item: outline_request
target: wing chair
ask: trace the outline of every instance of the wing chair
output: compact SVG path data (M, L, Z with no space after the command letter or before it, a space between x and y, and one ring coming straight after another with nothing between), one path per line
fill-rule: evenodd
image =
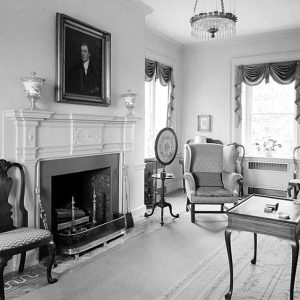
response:
M187 206L190 205L191 217L191 222L195 223L195 213L224 213L224 203L237 203L239 198L239 180L242 178L241 174L235 173L236 161L238 154L238 150L234 145L206 144L186 144L184 150L184 177L186 186L187 198ZM221 211L195 211L195 205L208 205L221 205Z

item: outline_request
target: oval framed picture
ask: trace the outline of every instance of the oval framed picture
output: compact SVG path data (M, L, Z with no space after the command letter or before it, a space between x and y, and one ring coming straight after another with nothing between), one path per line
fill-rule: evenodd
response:
M160 131L157 136L155 142L155 155L157 160L163 165L168 165L172 163L176 156L178 148L178 142L177 137L175 131L171 128L167 127L160 130Z

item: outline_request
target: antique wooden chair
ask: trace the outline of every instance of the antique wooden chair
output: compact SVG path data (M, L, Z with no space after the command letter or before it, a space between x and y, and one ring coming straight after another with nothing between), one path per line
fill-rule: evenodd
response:
M293 158L294 168L293 175L293 179L289 180L287 190L288 197L292 199L297 199L300 189L300 180L299 167L297 161L297 157L298 153L300 150L300 146L296 146L293 150ZM293 189L293 193L292 195L292 191Z
M195 223L195 213L224 213L224 203L238 203L239 187L238 179L239 181L242 177L240 174L236 173L236 161L238 154L237 148L233 145L228 145L224 146L219 144L211 143L205 144L186 144L184 151L184 179L186 180L187 202L191 207L191 222ZM212 204L221 205L221 211L195 211L195 205L203 205Z
M237 150L239 154L239 157L237 158L236 165L236 173L241 174L242 178L238 180L239 188L239 196L240 198L244 195L243 190L243 183L244 169L243 162L244 164L245 153L245 149L243 145L234 142L234 143L228 145L234 145Z
M46 245L48 246L49 252L49 260L47 268L47 279L50 284L54 283L58 280L51 277L51 271L55 258L55 246L51 232L46 229L28 228L28 214L24 205L25 183L25 174L22 166L17 163L11 163L0 158L0 240L0 298L1 300L5 299L4 284L4 276L3 278L4 269L10 259L17 254L21 254L19 268L19 272L23 272L25 263L26 251ZM13 180L8 174L8 170L13 167L16 167L20 172L20 182L19 197L18 201L13 201L18 205L22 215L22 222L21 227L14 227L11 210L13 207L9 202L9 195L13 185ZM45 218L43 210L41 210L44 219Z

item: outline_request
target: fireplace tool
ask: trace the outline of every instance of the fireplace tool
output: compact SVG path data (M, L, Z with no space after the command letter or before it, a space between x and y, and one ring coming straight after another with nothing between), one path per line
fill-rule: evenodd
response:
M125 214L126 228L129 228L134 227L134 223L133 219L132 214L130 211L129 194L128 196L129 190L129 184L127 176L128 176L128 166L123 164L124 187L125 197L126 212Z

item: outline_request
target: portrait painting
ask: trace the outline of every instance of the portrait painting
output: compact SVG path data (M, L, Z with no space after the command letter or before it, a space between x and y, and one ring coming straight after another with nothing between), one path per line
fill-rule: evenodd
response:
M110 78L111 34L63 14L57 13L57 96L56 101L61 102L109 106L111 102L110 95Z

